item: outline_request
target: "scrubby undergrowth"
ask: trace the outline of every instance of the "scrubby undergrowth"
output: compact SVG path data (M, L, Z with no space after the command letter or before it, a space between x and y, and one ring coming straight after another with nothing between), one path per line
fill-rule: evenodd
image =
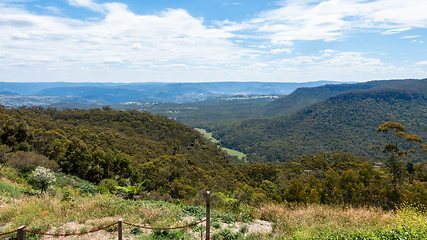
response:
M212 239L372 239L425 239L427 235L427 217L423 208L410 205L403 205L396 211L385 211L374 207L358 208L347 206L337 206L313 204L300 205L287 203L282 204L266 203L258 207L242 206L237 209L228 209L224 207L212 210ZM179 226L194 222L205 217L205 208L201 206L188 206L177 203L144 200L140 201L119 198L111 194L89 193L84 193L81 188L64 187L58 186L44 194L29 189L27 185L18 184L4 177L0 183L0 231L5 232L13 230L23 225L28 229L42 232L59 233L84 232L111 224L121 218L126 222L155 227L162 227ZM200 239L200 230L205 234L204 223L192 227L180 230L164 231L154 231L136 228L128 225L124 226L125 239ZM96 238L100 239L113 237L117 235L117 225L105 231L96 233ZM28 239L37 239L42 236L30 235ZM41 239L54 239L49 236ZM93 235L87 235L89 240Z

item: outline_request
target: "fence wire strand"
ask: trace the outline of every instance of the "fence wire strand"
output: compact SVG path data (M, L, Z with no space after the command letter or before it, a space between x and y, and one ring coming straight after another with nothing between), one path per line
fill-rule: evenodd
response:
M116 222L114 223L109 225L96 229L89 231L77 233L59 234L47 233L43 233L30 230L25 230L26 232L30 232L30 233L42 235L57 236L69 236L78 235L82 235L99 231L110 227L119 223Z
M0 236L6 235L19 231L17 229L9 232L1 233L0 232Z
M175 227L163 228L157 228L145 226L138 225L130 223L124 222L122 223L128 225L145 229L158 230L168 230L184 228L196 225L205 221L207 220L205 219L199 221L188 225Z
M57 234L51 233L44 233L26 229L23 231L35 234L43 235L56 236L67 236L82 235L99 231L108 228L117 224L119 223L117 222L114 223L97 229L96 229L84 232L76 233ZM206 219L204 219L197 222L182 226L174 227L163 228L159 228L144 226L139 225L126 222L123 221L122 223L128 225L136 227L145 229L158 230L168 230L184 228L193 226L206 221ZM16 230L4 233L0 233L0 236L7 235L18 231L18 229L16 229Z

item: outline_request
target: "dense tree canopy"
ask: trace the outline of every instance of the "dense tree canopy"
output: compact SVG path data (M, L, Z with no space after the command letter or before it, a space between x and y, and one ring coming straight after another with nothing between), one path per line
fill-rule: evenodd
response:
M387 87L353 91L347 92L332 96L325 100L307 106L289 115L272 118L267 118L247 120L229 126L214 132L214 136L218 139L223 146L243 152L247 155L248 160L256 162L282 162L293 159L305 154L314 154L329 151L333 152L341 151L374 158L382 158L381 153L372 149L371 146L378 146L387 138L377 132L377 126L387 121L393 120L404 125L410 138L412 132L416 132L420 138L427 138L427 126L424 122L427 116L427 80L417 81L401 82L402 86ZM419 155L412 159L419 162L424 159Z
M133 195L138 192L141 196L153 199L156 195L163 199L181 199L199 205L205 190L212 190L215 201L222 204L248 204L256 206L268 201L285 202L363 205L378 206L389 209L402 202L423 203L427 202L427 163L418 163L406 164L401 170L399 177L399 188L394 188L392 165L376 163L377 159L336 151L332 152L323 151L312 154L302 154L279 164L265 163L253 163L234 166L229 163L226 153L206 140L196 131L168 118L144 112L132 111L115 111L109 108L84 110L70 109L61 111L51 108L31 108L12 109L0 108L0 136L4 157L3 163L22 169L22 174L29 173L24 170L40 164L53 169L59 167L62 172L79 176L100 185L100 190L114 192L116 184L127 194ZM366 142L386 143L387 138L380 135L370 138L363 135ZM404 130L398 124L387 124L379 128L381 132L392 129ZM416 144L420 141L415 134L397 135ZM266 156L280 157L281 153L274 153L274 148L264 147ZM319 137L320 142L325 141L320 136L324 133L322 128L313 128L320 133L312 132L314 137ZM337 129L348 135L348 129L339 124ZM358 123L355 127L368 126L373 121L368 119L364 124ZM266 131L272 131L265 125L260 125ZM312 109L306 108L313 114L320 114ZM321 126L332 128L331 122ZM259 147L260 142L254 142L252 146ZM358 141L350 139L349 146ZM375 130L379 124L369 126ZM314 122L307 122L316 126Z
M114 111L109 108L84 110L74 109L69 109L61 111L51 108L32 107L28 108L8 109L0 108L0 138L2 143L16 151L33 151L46 156L57 163L64 173L72 174L96 183L104 179L128 179L134 183L142 182L147 178L145 189L160 191L179 197L184 197L184 193L178 193L180 188L187 189L187 186L198 186L197 182L203 182L207 185L199 187L207 188L216 177L221 179L215 186L221 190L226 190L231 183L235 182L232 167L228 162L226 154L215 145L210 143L196 131L165 117L144 112L130 111ZM178 171L171 169L173 165L187 169ZM170 171L170 176L162 174Z

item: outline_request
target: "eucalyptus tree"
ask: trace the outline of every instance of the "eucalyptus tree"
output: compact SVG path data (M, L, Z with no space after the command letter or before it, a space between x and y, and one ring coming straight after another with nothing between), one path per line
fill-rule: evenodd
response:
M378 127L377 132L388 134L388 141L385 145L383 149L383 153L387 155L386 164L390 169L390 173L392 174L392 182L395 194L397 198L399 186L402 182L405 171L403 160L408 154L416 152L414 148L414 144L420 144L423 151L426 149L426 146L422 144L423 140L415 134L405 134L405 127L401 124L396 122L388 121ZM409 148L405 146L404 142L409 142ZM408 164L410 169L411 164Z

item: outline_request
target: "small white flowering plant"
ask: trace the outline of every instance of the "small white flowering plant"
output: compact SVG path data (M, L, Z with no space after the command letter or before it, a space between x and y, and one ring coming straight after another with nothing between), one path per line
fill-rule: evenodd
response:
M41 193L46 192L47 189L53 185L53 184L56 180L56 178L54 174L50 169L42 167L43 166L38 166L29 177L29 183L34 187L32 188L41 190Z

